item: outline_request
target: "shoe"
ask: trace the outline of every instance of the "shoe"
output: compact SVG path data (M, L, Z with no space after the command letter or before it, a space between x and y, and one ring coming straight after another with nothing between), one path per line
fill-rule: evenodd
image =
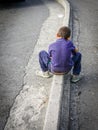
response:
M48 78L54 76L48 72L50 71L42 72L44 71L36 71L36 75L44 78Z
M71 80L72 83L76 83L77 82L81 80L79 79L81 79L79 75L72 75Z

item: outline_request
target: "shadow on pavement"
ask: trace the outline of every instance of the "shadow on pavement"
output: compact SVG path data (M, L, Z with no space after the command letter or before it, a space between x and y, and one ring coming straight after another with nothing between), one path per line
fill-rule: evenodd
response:
M11 9L15 8L13 9L18 8L23 8L33 6L40 5L43 3L39 0L34 1L36 0L0 0L0 10L7 9Z

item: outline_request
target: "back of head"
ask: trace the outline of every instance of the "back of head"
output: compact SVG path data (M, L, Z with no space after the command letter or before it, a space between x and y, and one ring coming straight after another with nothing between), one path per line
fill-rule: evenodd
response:
M58 30L57 36L58 34L58 37L61 37L67 40L68 40L69 36L70 38L71 32L71 31L69 27L64 26L62 27Z

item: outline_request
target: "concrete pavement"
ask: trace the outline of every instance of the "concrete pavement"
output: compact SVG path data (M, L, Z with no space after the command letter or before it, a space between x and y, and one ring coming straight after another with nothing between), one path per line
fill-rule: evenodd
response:
M48 1L43 0L44 4L45 3L49 9L50 14L49 18L45 21L41 29L40 35L36 45L33 53L30 60L29 59L28 65L26 68L26 74L24 78L24 84L23 88L20 92L18 96L17 96L13 105L11 109L9 117L7 123L5 127L5 130L41 130L43 129L44 121L48 119L48 117L45 118L45 116L47 109L49 98L50 100L49 95L50 94L52 79L54 82L54 79L58 81L56 76L53 77L53 80L52 78L46 79L41 78L36 76L35 73L36 70L40 69L38 61L38 54L40 50L47 50L48 48L49 43L53 42L55 39L55 35L59 27L60 27L63 25L65 25L63 21L67 21L66 25L68 24L68 20L65 20L68 15L68 12L66 15L67 10L64 9L64 8L54 1ZM60 97L58 101L57 102L57 106L59 102L60 104ZM61 80L62 82L62 78L61 76ZM58 109L60 107L59 105ZM63 0L61 1L64 2Z

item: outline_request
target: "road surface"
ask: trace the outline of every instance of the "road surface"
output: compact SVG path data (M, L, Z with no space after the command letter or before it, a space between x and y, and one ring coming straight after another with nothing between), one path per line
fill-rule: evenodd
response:
M0 130L3 130L4 126L6 122L7 117L9 116L9 112L16 96L17 96L22 88L23 84L23 79L25 75L25 68L32 53L33 53L34 47L38 38L40 30L41 27L44 21L48 16L48 8L39 0L28 0L24 2L14 3L4 4L0 4Z
M84 1L78 0L69 0L70 4L71 2L72 12L72 22L71 26L73 31L73 39L74 43L78 46L82 54L82 79L79 83L75 84L71 84L71 95L70 114L70 130L98 130L98 1L96 0L82 0Z

